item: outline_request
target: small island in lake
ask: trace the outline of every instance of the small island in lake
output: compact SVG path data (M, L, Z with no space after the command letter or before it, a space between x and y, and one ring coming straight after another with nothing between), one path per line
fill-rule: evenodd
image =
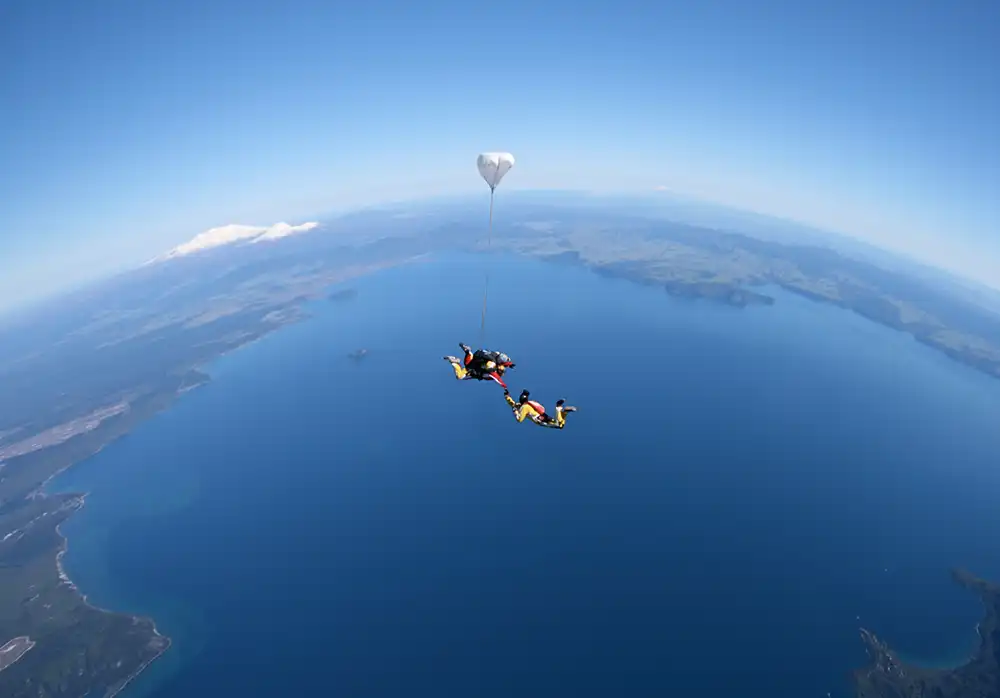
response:
M980 641L978 650L964 665L955 668L933 669L907 664L885 643L868 630L862 628L861 635L871 659L869 666L854 672L853 678L858 698L994 698L1000 696L1000 602L1000 586L984 581L963 570L955 570L952 575L955 581L979 595L985 607L985 618L976 626Z
M355 288L348 288L335 291L328 296L328 300L332 302L347 302L356 299L358 292Z

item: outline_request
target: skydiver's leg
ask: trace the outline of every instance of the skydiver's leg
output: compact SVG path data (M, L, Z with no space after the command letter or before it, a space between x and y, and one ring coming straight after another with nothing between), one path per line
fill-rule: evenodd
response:
M444 359L450 363L454 371L457 380L463 380L469 377L466 369L457 357L449 356L445 356Z
M467 368L473 361L474 357L474 353L469 345L463 343L459 343L460 348L464 351L464 364Z
M554 420L545 426L552 426L560 429L564 427L566 422L566 415L571 412L575 412L577 408L573 406L568 406L564 404L564 400L559 400L556 404L556 415Z
M548 415L541 416L532 420L540 427L562 429L564 422L564 420L559 409L557 407L555 419Z

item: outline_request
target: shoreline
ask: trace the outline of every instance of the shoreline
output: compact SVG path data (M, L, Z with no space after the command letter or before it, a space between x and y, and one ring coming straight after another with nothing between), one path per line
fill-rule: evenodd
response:
M69 548L69 541L67 536L62 532L61 527L64 521L57 525L55 529L60 538L60 545L55 557L57 573L61 583L65 585L81 598L84 605L98 612L117 615L124 615L135 621L149 621L154 637L162 639L163 643L162 648L130 674L119 687L107 694L105 698L112 698L121 692L149 666L166 652L173 644L173 640L159 632L154 619L150 616L145 616L117 611L101 607L89 601L88 595L82 592L65 571L62 560ZM78 513L85 505L86 498L90 493L86 492L75 495L79 498L79 504L73 513Z
M139 410L135 410L136 395L128 398L123 414L130 415L135 420L123 427L112 427L113 434L104 442L52 472L40 482L22 495L24 501L45 500L59 495L77 499L73 506L75 510L82 509L89 492L52 492L51 487L54 480L72 468L96 456L121 438L130 434L141 424L173 407L181 396L210 384L214 380L206 367L220 359L259 342L278 330L310 319L315 316L306 309L310 302L322 300L329 287L362 278L372 273L418 261L427 255L409 256L388 262L343 270L333 278L327 280L322 293L309 294L283 308L285 315L263 322L258 331L248 336L244 340L191 364L176 367L169 374L181 377L181 385L168 391L154 392L137 396L140 401L150 400ZM153 638L145 646L157 651L143 662L116 687L108 689L105 698L117 697L154 662L173 646L173 639L160 632L153 617L103 608L92 603L67 573L63 564L63 557L69 549L68 536L64 534L61 525L77 511L72 511L54 528L59 540L55 555L55 566L59 585L65 585L72 594L79 598L82 605L98 613L127 618L134 622L148 623ZM38 451L55 450L74 441L74 437L63 442ZM187 385L183 382L193 371L199 378Z
M993 685L1000 677L1000 647L996 643L996 633L1000 619L1000 585L995 585L960 569L952 569L952 580L979 597L983 606L983 616L975 627L977 646L966 660L957 664L951 663L947 666L938 666L909 661L868 629L860 628L861 639L869 657L868 665L853 671L854 686L859 698L875 698L893 690L899 695L937 694L946 689L954 695L955 687L966 688L971 692L984 685Z
M958 658L934 660L917 658L898 651L893 651L903 664L925 671L953 671L962 669L975 661L982 638L981 630L982 620L975 623L974 647L968 650L963 650L963 656ZM986 612L984 608L984 616Z
M67 573L63 564L63 558L69 548L69 538L62 530L62 524L84 508L89 492L70 492L58 493L50 492L49 488L55 479L72 468L89 459L95 457L146 420L164 412L175 404L182 395L210 384L211 376L206 373L204 379L195 384L181 387L177 389L166 404L142 418L130 429L109 440L86 457L68 464L49 476L34 490L28 495L28 499L48 499L57 493L76 498L78 502L68 517L54 528L60 540L55 556L55 565L58 579L80 598L83 605L99 613L129 617L133 622L140 621L149 622L154 638L162 641L162 647L127 677L122 684L106 695L106 698L112 698L120 693L173 645L173 639L160 633L154 617L118 611L101 607L89 601L88 595L83 592Z
M202 376L201 380L175 389L166 402L149 413L141 417L127 429L101 445L88 455L66 465L50 475L27 495L26 499L46 499L58 494L77 498L79 503L66 520L83 508L89 492L51 492L50 487L55 479L72 468L96 456L120 439L129 434L139 425L173 407L182 396L211 384L213 377L203 368L208 364L257 343L276 331L312 317L307 313L300 311L294 318L274 324L262 333L238 345L230 347L208 360L186 369L196 371ZM163 645L155 654L140 665L125 679L123 683L104 697L111 698L118 695L169 649L173 646L173 639L160 632L153 617L103 608L89 601L88 597L69 576L63 564L63 557L69 549L69 537L62 532L62 522L54 528L61 541L55 555L56 572L61 584L65 584L88 608L100 613L127 617L133 621L144 621L150 624L154 639L162 640Z
M662 288L672 296L689 300L702 300L743 308L756 305L771 306L774 299L754 290L773 285L785 292L821 305L833 306L860 316L873 324L902 334L956 364L994 379L1000 380L1000 362L977 355L976 349L967 345L957 347L948 345L940 338L941 333L966 331L955 329L943 321L929 331L919 323L906 321L901 317L884 316L846 298L828 296L772 275L751 279L721 283L692 281L679 282L672 279L663 279L649 272L651 259L638 260L629 268L590 259L578 249L571 249L554 255L516 248L509 251L515 255L552 264L568 264L602 276L621 279L640 285L649 285Z
M225 357L260 341L280 329L313 317L299 306L295 306L298 310L293 317L271 324L261 333L235 346L230 347L207 360L186 368L185 371L196 371L201 375L201 379L189 385L182 385L172 391L164 404L158 406L150 412L139 417L137 421L83 457L68 463L48 476L25 496L26 500L47 499L59 494L77 498L76 510L70 513L66 520L82 509L90 492L52 492L50 488L54 480L76 466L98 455L121 438L133 432L136 427L150 419L169 410L182 396L209 385L214 380L204 367L221 358ZM118 686L106 694L104 698L113 698L121 693L151 665L173 646L173 639L160 632L153 617L103 608L89 601L88 597L67 573L63 564L63 557L69 549L68 537L62 530L63 521L54 528L60 540L55 556L56 573L60 582L79 598L84 606L99 613L126 617L135 622L148 622L152 631L154 640L160 640L163 644L156 653L141 664ZM58 448L62 444L52 446Z

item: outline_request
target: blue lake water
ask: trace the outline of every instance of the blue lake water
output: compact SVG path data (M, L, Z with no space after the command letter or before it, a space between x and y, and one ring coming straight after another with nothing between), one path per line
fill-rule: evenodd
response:
M442 356L478 341L483 259L452 256L394 269L359 280L356 301L313 304L314 316L210 365L213 381L56 481L56 489L90 491L86 508L67 523L67 571L96 605L153 616L175 646L125 693L126 698L322 695L352 697L753 696L843 696L848 671L866 661L857 628L870 627L911 659L953 663L969 653L982 606L948 577L952 565L1000 580L994 532L1000 529L996 492L1000 486L1000 384L853 314L781 293L775 307L740 309L668 298L661 290L598 277L578 269L507 258L493 260L487 344L513 355L512 393L526 387L547 406L561 396L580 407L563 432L515 423L497 385L455 381ZM344 356L361 346L371 352L359 365Z

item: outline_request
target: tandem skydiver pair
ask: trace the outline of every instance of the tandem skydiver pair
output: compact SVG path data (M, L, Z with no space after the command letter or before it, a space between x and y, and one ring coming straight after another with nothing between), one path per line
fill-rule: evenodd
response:
M451 363L457 379L493 380L507 390L507 386L503 380L503 376L507 370L516 366L505 353L479 349L474 352L468 344L458 343L464 354L463 359L453 356L444 356L445 360Z
M516 421L520 423L527 419L540 427L564 429L567 414L576 411L576 407L565 405L565 400L561 399L556 402L555 416L548 414L542 404L530 399L529 390L523 390L516 402L511 396L503 378L507 370L515 367L515 363L504 353L480 349L473 351L467 344L459 343L465 357L446 356L443 358L451 364L457 380L493 380L503 387L504 399L512 409Z
M529 391L523 390L516 402L510 395L503 378L506 371L515 367L514 362L504 353L480 349L473 351L470 346L460 342L464 355L461 359L454 356L443 357L452 365L457 380L493 380L503 388L505 401L512 408L515 419L519 423L527 419L539 426L561 429L565 426L567 413L577 411L575 407L565 405L565 401L561 399L556 402L555 416L548 415L543 405L530 399ZM514 167L514 157L508 152L484 152L477 157L477 168L490 190L489 224L487 242L488 249L492 238L494 201L496 189L502 179ZM488 271L485 276L481 322L481 334L485 337L489 276Z

